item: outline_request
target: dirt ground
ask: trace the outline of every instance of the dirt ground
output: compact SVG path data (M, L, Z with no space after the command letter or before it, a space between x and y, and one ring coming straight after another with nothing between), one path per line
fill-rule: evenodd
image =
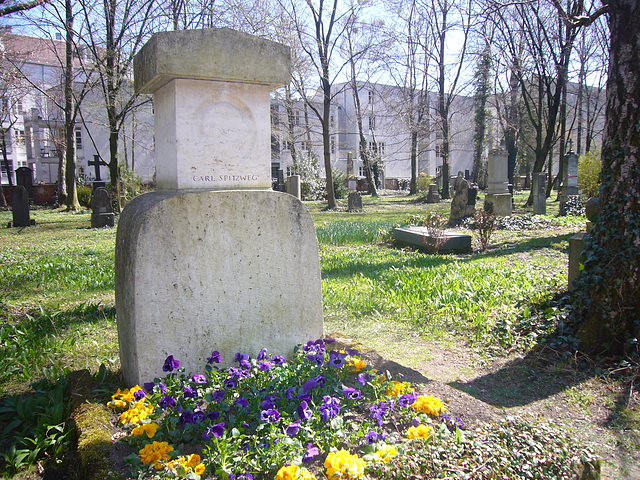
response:
M583 357L564 357L548 350L526 356L514 355L492 358L476 353L469 347L439 341L417 344L397 339L397 345L391 345L388 352L367 351L366 357L376 368L404 375L405 379L420 385L420 393L438 396L448 405L448 414L460 416L468 427L479 421L497 421L508 416L525 418L534 421L547 421L569 431L580 443L590 447L604 460L602 479L640 479L640 397L637 391L598 372L598 366ZM351 339L343 338L344 343L353 343Z

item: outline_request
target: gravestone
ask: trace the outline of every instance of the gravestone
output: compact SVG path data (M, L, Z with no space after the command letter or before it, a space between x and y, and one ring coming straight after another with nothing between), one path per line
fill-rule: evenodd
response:
M489 153L488 160L488 176L487 189L485 197L485 209L492 210L495 215L502 216L510 216L512 212L512 196L509 190L508 175L508 157L507 153L497 150L493 150Z
M92 210L91 221L91 228L113 227L115 224L115 215L113 211L112 203L110 194L107 188L103 187L98 187L93 190L90 205Z
M222 353L222 366L230 366L237 351L255 357L263 347L271 353L291 354L296 344L320 337L323 333L321 281L317 240L313 221L306 207L295 196L271 190L270 149L270 91L289 82L291 68L289 47L226 28L155 33L134 59L136 92L154 94L158 191L139 196L126 205L119 219L116 243L116 302L121 364L126 382L132 385L162 376L163 361L172 354L189 373L201 372L213 350Z
M301 179L300 175L292 175L287 178L286 185L286 189L287 193L301 200Z
M562 189L560 199L560 211L564 210L567 203L571 197L579 197L578 176L578 170L579 156L570 150L565 156L564 161L564 168L565 176L563 180Z
M27 227L35 224L35 221L30 219L29 200L29 196L26 188L22 185L18 185L12 189L11 201L12 207L12 222L8 225L11 227Z
M347 156L347 168L346 173L348 178L353 175L354 175L354 170L353 153L348 151Z
M546 181L547 177L545 173L540 172L538 173L533 173L532 176L533 205L533 213L539 215L546 215Z
M348 211L363 211L363 204L361 194L358 192L350 192L348 196Z
M27 191L29 198L33 198L33 169L26 167L20 167L15 170L16 178L16 184L19 186L23 186Z
M440 195L438 189L438 185L436 184L429 184L428 189L428 193L426 198L426 202L429 203L439 203L440 199Z
M473 204L469 204L470 194L470 184L463 176L463 172L460 171L455 181L453 190L454 192L451 202L450 221L456 221L474 214L475 212L475 198L477 191L473 195Z

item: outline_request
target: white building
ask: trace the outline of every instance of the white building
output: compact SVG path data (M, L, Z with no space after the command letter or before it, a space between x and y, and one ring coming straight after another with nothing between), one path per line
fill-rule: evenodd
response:
M369 150L378 154L381 161L382 179L411 179L411 138L409 126L403 119L403 89L381 84L360 83L358 92L362 114L363 129ZM288 129L286 108L283 99L277 98L273 106L274 130L272 166L283 170L286 175L292 171L291 141L295 142L297 150L304 152L311 148L324 172L322 137L320 124L316 114L308 107L300 100L293 103L293 116L294 134L292 140ZM364 170L359 151L359 135L353 89L348 84L333 85L333 97L330 120L332 169L364 178ZM458 96L453 100L450 115L450 171L453 176L459 171L471 170L473 162L473 98ZM426 117L418 137L418 172L436 176L442 163L440 153L442 146L440 131L437 125L437 115L434 108L437 104L436 94L430 94ZM311 102L321 111L321 95L317 94ZM348 166L349 156L353 161L353 170Z
M65 44L62 40L43 39L3 32L0 35L0 55L4 55L3 68L12 68L19 72L8 75L11 85L5 85L1 92L3 105L7 107L2 112L2 125L7 131L6 141L9 173L15 186L15 169L26 166L32 169L34 183L54 184L58 178L59 155L64 151L64 114L60 107L63 102L63 71ZM81 115L77 116L75 131L77 175L79 181L92 181L98 177L109 182L109 170L104 164L97 169L93 164L97 158L106 163L109 159L109 135L103 98L97 86L81 102ZM152 107L150 103L146 107L128 118L121 132L119 149L120 161L124 162L146 181L152 180L155 172L153 141ZM9 184L4 162L2 168L2 185ZM77 57L85 53L78 52L75 60L76 74L82 75Z

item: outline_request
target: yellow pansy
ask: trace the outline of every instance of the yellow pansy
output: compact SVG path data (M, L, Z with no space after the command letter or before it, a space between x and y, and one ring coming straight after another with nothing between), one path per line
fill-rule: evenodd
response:
M412 439L418 439L429 438L433 433L433 428L422 424L416 426L412 426L408 428L407 433L406 431L407 438Z
M284 466L280 468L276 475L275 480L295 480L297 477L300 470L298 466L292 465Z
M338 451L329 453L325 461L324 465L327 470L327 476L329 480L338 479L354 479L361 478L364 474L365 461L357 456L351 454L345 450L340 450Z
M136 436L141 436L146 434L148 438L152 438L155 434L159 427L158 424L152 422L152 423L143 424L136 427L131 431L131 435Z
M435 417L439 415L440 413L445 412L447 408L443 402L438 397L419 395L416 400L411 406L414 410L420 413L424 413Z

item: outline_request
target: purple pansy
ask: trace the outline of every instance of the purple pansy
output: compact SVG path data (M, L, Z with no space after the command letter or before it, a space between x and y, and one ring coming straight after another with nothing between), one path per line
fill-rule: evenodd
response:
M269 359L269 357L267 353L267 349L265 348L263 348L258 354L256 358L256 360L260 361Z
M234 361L238 362L247 361L249 360L249 355L245 353L241 353L239 352L235 354Z
M313 378L306 381L303 386L304 393L308 393L317 387L318 387L318 382L316 378Z
M273 368L273 364L271 362L267 361L260 361L258 364L258 366L259 370L264 371L268 371L272 369Z
M314 446L313 445L312 443L308 443L307 449L304 455L303 456L303 462L308 462L312 460L316 456L320 454L319 448Z
M221 355L219 351L215 350L214 350L211 355L211 356L207 358L208 365L209 364L216 363L220 363L221 361Z
M134 398L136 402L141 400L148 394L143 390L138 390L134 392Z
M158 403L159 406L164 409L168 408L173 407L176 405L176 400L172 397L168 395L162 397L160 401Z
M366 436L365 434L365 439L368 444L373 444L377 442L379 437L378 433L374 431L370 431Z
M215 421L220 416L220 412L216 411L213 411L208 414L207 413L207 418L212 421Z
M189 385L186 385L183 390L185 399L186 398L194 398L198 397L198 393L196 389Z
M237 381L236 379L232 377L228 377L228 378L224 380L223 385L225 389L232 389L237 387Z
M286 361L285 357L281 355L273 355L271 358L271 362L276 365L281 365L285 363Z
M320 367L324 364L325 358L324 359L324 354L320 353L310 353L305 357L309 360L314 363L319 367Z
M204 431L203 435L203 439L207 440L213 436L214 437L219 437L223 435L225 430L224 426L226 425L223 423L220 423L213 425Z
M155 384L154 382L145 382L143 385L144 389L148 392L152 392L153 388L154 388Z
M207 379L205 375L199 374L195 374L192 376L192 380L197 384L205 384L207 383Z
M180 367L180 363L179 361L174 359L173 355L169 355L165 360L163 367L163 371L168 372L170 372Z
M238 405L241 407L245 408L249 408L249 404L246 398L245 397L241 397L235 401L234 404Z
M335 397L327 396L323 396L323 402L324 402L322 406L320 406L321 418L322 421L327 422L331 418L337 416L340 411L340 399Z
M330 353L330 357L329 361L330 365L334 367L335 368L341 368L346 362L346 355L340 352L332 351Z
M350 387L345 387L343 390L345 397L354 400L360 399L362 395L360 390L355 389Z
M309 407L307 401L303 400L297 409L297 412L301 420L306 420L310 419L313 415L313 413Z
M292 437L296 435L299 432L301 423L300 420L298 420L291 423L286 427L285 432L287 435Z
M277 409L271 408L270 409L262 410L261 413L261 420L262 420L268 423L275 423L279 420L280 416L280 414Z
M225 395L225 394L224 390L218 390L212 393L212 399L216 401L220 401L224 399Z
M401 395L398 399L398 404L402 407L408 407L414 403L416 402L417 396L415 393L408 393L410 394L405 394Z
M292 400L293 396L293 395L295 391L294 387L291 386L287 388L286 395L287 400Z

